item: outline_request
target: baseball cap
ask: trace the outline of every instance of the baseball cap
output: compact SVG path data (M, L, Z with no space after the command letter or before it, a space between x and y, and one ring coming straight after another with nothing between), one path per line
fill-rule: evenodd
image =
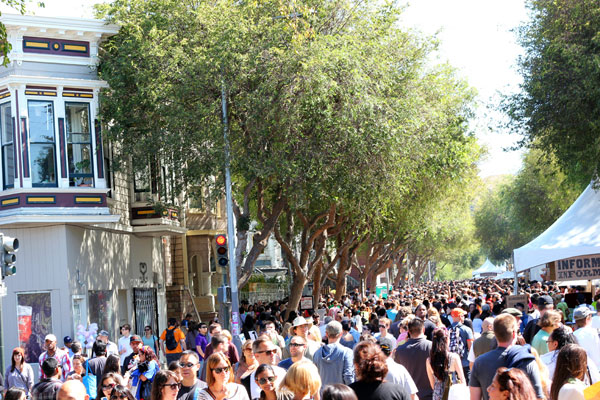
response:
M49 341L56 342L57 340L56 336L53 334L47 334L45 337L45 341Z
M537 305L540 306L553 305L554 303L553 298L548 295L542 295L544 296L540 296L537 301Z
M137 342L142 342L142 340L140 336L136 335L132 335L130 338L130 343Z
M108 338L109 334L106 330L101 330L98 334L98 336L107 336Z
M383 353L387 356L388 356L391 354L391 350L390 346L386 343L380 343L382 342L378 340L377 343L380 347Z
M575 308L574 313L574 320L577 320L584 319L591 315L596 313L589 309L586 305L582 305Z
M451 311L451 316L454 317L458 317L466 314L468 313L461 308L457 307Z
M515 317L521 318L523 314L522 313L522 312L515 308L512 307L504 309L501 313L504 314L509 314Z
M65 336L63 339L63 341L65 344L70 343L74 342L73 341L73 339L69 336Z

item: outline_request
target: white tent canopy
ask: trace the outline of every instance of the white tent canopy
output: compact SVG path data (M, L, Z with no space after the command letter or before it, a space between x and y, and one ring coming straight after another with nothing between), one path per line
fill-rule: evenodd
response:
M479 276L485 273L486 274L499 274L503 272L503 269L497 267L486 258L485 262L481 267L471 273L474 277Z
M578 256L596 254L600 253L600 190L594 190L590 184L579 197L560 218L545 231L532 241L513 252L515 269L520 272L536 266L559 260Z

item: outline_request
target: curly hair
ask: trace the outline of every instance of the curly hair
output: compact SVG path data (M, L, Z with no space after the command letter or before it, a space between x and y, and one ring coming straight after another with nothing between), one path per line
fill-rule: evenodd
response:
M443 382L447 379L447 371L449 367L450 358L448 348L448 334L445 328L437 328L433 331L432 338L432 344L430 354L430 363L435 377L439 380Z
M153 360L158 363L159 361L154 351L151 347L147 346L143 346L137 351L142 354L143 354L147 362Z
M354 362L359 380L366 382L371 382L382 381L388 373L388 368L386 362L386 357L379 346L374 343L363 341L356 346L354 350Z

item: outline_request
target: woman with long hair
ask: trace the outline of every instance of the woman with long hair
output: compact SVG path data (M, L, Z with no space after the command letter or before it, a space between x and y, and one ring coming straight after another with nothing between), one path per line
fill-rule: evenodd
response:
M331 385L327 385L323 390L322 396L322 400L358 400L353 390L349 387L343 384L333 384Z
M449 351L449 336L445 328L436 328L432 334L432 344L429 358L426 363L427 373L433 392L433 400L441 400L443 396L446 382L449 374L455 373L458 381L465 383L465 379L460 357L458 354Z
M524 372L517 368L506 368L502 367L497 370L491 385L487 389L489 400L536 400L536 394L527 375Z
M553 331L548 338L547 344L550 351L540 357L540 358L547 368L549 373L551 379L554 375L558 353L566 344L577 344L577 341L571 329L565 326L561 326Z
M100 389L103 396L100 396L100 393L98 393L98 396L105 397L109 400L113 388L119 385L124 386L123 378L118 373L110 372L103 375L100 380Z
M30 365L25 362L25 350L20 347L16 347L12 352L10 368L6 371L6 387L9 388L16 387L25 390L27 398L29 396L34 383L34 373Z
M246 340L242 346L242 353L240 357L240 361L235 365L234 383L241 383L241 379L252 373L258 366L258 362L254 356L252 349L253 340Z
M111 372L119 374L121 369L120 368L120 358L118 355L113 354L109 355L108 355L103 371L103 375L108 373Z
M234 382L234 374L228 357L221 352L210 355L206 362L206 382L208 386L200 391L198 396L198 400L249 400L245 387Z
M109 400L135 400L135 398L131 391L126 387L122 385L116 385L112 390L108 399Z
M280 390L278 395L278 399L283 400L298 400L313 399L318 393L321 386L321 379L317 368L312 362L307 359L303 359L294 363L288 370L280 385Z
M350 385L359 399L364 400L395 400L399 399L406 400L410 399L410 394L400 385L384 381L388 371L387 358L383 353L379 345L367 341L358 343L354 350L354 363L357 380Z
M159 353L159 341L158 337L154 334L151 326L147 325L144 329L144 334L142 337L142 341L144 345L151 347L154 351L157 356Z
M276 386L276 382L277 378L275 374L274 370L272 366L268 364L262 364L257 367L255 375L255 381L257 385L261 390L259 400L277 400Z
M132 387L136 388L134 394L137 400L149 400L151 393L151 385L155 375L160 369L158 362L158 359L150 346L142 346L138 352L139 362L136 368L131 372L132 382Z
M558 355L550 392L550 398L554 400L575 400L584 399L583 390L588 386L583 382L587 369L587 354L583 348L574 344L567 344L559 351Z
M73 369L67 374L66 379L69 380L76 379L82 381L82 379L86 374L86 369L84 368L85 358L79 354L75 354L71 361Z
M151 400L176 400L179 391L181 387L181 382L177 374L172 371L166 370L157 371L152 384L151 395Z
M13 387L8 389L4 395L4 400L26 400L27 397L24 389L16 387Z

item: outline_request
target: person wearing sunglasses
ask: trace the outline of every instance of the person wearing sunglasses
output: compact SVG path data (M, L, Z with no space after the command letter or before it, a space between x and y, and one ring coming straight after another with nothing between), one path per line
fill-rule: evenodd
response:
M277 394L275 388L275 383L277 378L273 369L271 365L267 364L262 364L256 368L255 381L262 391L260 394L259 400L277 400Z
M118 385L123 385L123 381L122 376L118 374L113 372L109 372L104 374L100 380L100 389L102 393L102 397L109 399L113 388Z
M200 391L196 400L249 400L248 394L242 385L237 384L233 381L234 376L231 364L227 356L220 352L211 355L206 361L207 369L207 382L208 386Z
M241 379L251 374L259 365L259 364L254 356L252 349L253 340L246 340L242 346L242 351L241 355L240 360L235 366L235 370L234 381L237 383L241 383Z
M280 362L278 366L286 370L290 368L292 364L305 358L304 354L307 344L307 342L305 338L301 336L294 336L290 339L289 346L290 358L285 359Z
M154 400L176 400L181 386L180 380L176 373L168 370L161 370L156 374L152 384L151 399Z
M286 370L278 366L277 365L278 348L268 337L261 336L253 342L252 349L255 357L259 365L262 364L267 364L272 366L277 378L275 386L278 386L281 381L286 374ZM246 388L248 394L251 399L258 399L262 390L255 381L256 371L241 380L242 385Z
M116 385L112 390L110 396L107 400L136 400L134 396L130 390L126 387L121 385Z
M177 396L177 399L188 400L188 398L193 399L194 393L198 390L205 388L207 383L198 379L198 373L200 366L198 353L190 350L186 350L182 354L179 360L179 367L182 379L181 381L182 385Z

